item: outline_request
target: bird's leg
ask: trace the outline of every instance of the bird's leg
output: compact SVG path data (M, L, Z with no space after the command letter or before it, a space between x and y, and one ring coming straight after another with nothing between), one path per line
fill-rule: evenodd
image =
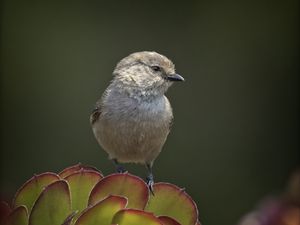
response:
M146 179L147 184L150 191L153 196L154 196L154 192L153 188L154 182L154 177L152 171L152 163L148 163L147 162L146 167L148 171L148 175Z
M119 163L117 160L118 159L112 159L113 162L116 168L116 172L119 173L123 173L127 172L125 168L121 165Z

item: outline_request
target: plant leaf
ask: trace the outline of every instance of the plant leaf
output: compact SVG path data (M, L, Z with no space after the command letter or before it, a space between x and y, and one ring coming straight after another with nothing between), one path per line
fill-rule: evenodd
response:
M123 174L113 174L105 177L96 184L91 193L89 200L89 205L92 205L105 198L106 196L113 195L123 196L128 198L128 208L144 209L149 197L149 193L148 188L144 181L140 178L127 173Z
M11 210L7 202L3 201L1 201L0 204L0 224L4 224L4 222L9 214L10 214Z
M48 172L39 175L35 175L24 184L17 192L14 198L13 203L13 207L18 207L16 206L24 205L26 206L29 214L31 210L34 203L42 191L44 187L60 179L57 174Z
M72 208L73 212L78 210L79 212L86 208L88 204L89 195L90 195L92 189L98 181L102 179L103 177L100 173L93 171L81 169L81 170L75 172L65 178L65 179L68 183L70 188L71 197L72 201Z
M78 164L68 167L63 170L58 174L61 178L65 178L70 175L74 173L75 172L79 171L83 169L85 170L94 171L98 173L103 177L102 173L97 169L94 167L86 165L81 165L83 164L79 163Z
M31 213L29 217L29 225L61 225L65 220L71 213L71 202L69 188L67 182L63 180L59 180L51 184L45 188L38 198L33 207Z
M124 210L120 210L114 217L112 221L112 224L125 225L163 225L163 223L156 217L151 213L146 212L144 211L133 209L122 209Z
M28 217L27 208L24 206L19 206L13 210L9 215L7 218L5 225L28 225Z
M76 215L77 215L77 211L76 211L74 212L73 212L66 218L62 224L63 225L69 225L73 224L73 221Z
M75 225L110 225L113 217L115 213L122 209L124 209L127 203L127 199L125 197L115 196L108 196L108 197L87 209L81 214L75 223Z
M159 219L163 224L164 225L182 225L174 219L170 217L166 216L160 216L158 217Z
M195 203L189 195L182 189L172 184L166 183L157 183L153 186L154 190L155 196L151 196L147 205L145 209L147 211L153 212L154 214L158 216L162 215L171 217L177 220L180 224L185 225L195 225L197 221L198 211Z

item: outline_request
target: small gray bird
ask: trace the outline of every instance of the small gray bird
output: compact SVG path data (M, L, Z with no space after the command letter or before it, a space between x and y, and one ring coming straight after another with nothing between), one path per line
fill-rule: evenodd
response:
M110 84L98 102L90 117L90 121L95 137L104 150L108 153L109 157L114 163L118 173L126 172L119 163L140 163L146 166L148 170L147 183L151 192L153 193L152 187L154 183L152 171L153 162L159 154L164 144L169 133L173 115L171 106L165 94L174 81L184 81L183 77L175 73L175 68L173 63L166 57L155 52L144 51L131 54L120 61L113 72L114 76Z

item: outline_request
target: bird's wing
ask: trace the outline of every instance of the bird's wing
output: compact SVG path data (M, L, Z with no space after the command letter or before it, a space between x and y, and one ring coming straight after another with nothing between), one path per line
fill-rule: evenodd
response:
M170 132L173 125L174 121L174 120L173 116L172 116L169 121L169 130Z
M90 123L93 125L99 118L101 114L101 108L100 106L96 106L94 110L92 112L90 118Z
M173 123L174 118L173 115L172 109L169 101L167 97L165 95L164 98L166 103L167 109L166 111L168 116L169 116L168 123L169 131L171 130Z

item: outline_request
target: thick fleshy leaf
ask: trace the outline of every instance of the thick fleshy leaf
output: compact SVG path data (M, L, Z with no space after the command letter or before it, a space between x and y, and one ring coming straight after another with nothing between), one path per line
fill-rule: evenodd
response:
M75 225L110 225L113 217L115 213L122 209L124 209L127 203L127 199L125 197L115 196L110 196L105 199L92 206L83 212L80 216L75 223Z
M164 225L182 225L174 219L170 217L166 216L161 216L157 218L159 218L159 219L163 224Z
M28 225L28 215L27 210L25 206L19 206L13 210L9 215L6 221L5 225Z
M13 203L13 207L18 207L16 206L24 205L26 206L29 214L31 210L34 203L42 191L44 187L60 179L57 174L48 172L47 173L43 173L39 175L35 175L22 186L17 192L14 198Z
M69 225L73 224L74 219L77 214L77 211L75 211L71 213L64 221L62 225Z
M9 214L10 214L11 210L8 204L9 203L4 202L6 201L1 201L0 204L0 224L4 224L4 222Z
M156 217L151 213L146 212L144 211L133 209L123 209L125 210L120 210L114 217L112 221L113 224L124 225L163 225L163 223Z
M92 205L105 198L110 195L114 195L123 196L128 198L128 208L144 209L149 197L149 193L148 188L144 181L140 178L127 173L123 174L113 174L105 177L96 184L91 193L89 200L89 205Z
M94 171L81 169L81 170L75 172L65 178L65 179L68 183L70 188L71 197L72 201L72 210L75 211L81 211L87 207L88 203L89 196L93 187L95 186L97 182L103 178L103 176L99 173Z
M29 225L61 225L65 220L71 213L71 204L70 193L69 189L68 184L65 180L61 180L53 183L46 187L40 195L34 205L31 213L29 217Z
M171 217L177 220L180 224L185 225L195 225L197 221L198 211L195 203L187 193L182 189L172 184L166 183L156 183L154 186L154 190L155 196L151 196L147 205L145 209L147 211L153 212L154 214L158 216L162 215Z
M70 175L74 173L75 172L79 171L83 169L85 170L94 171L98 173L103 177L102 173L94 167L86 165L81 165L83 164L79 163L78 164L68 167L63 170L58 174L61 178L65 178Z

